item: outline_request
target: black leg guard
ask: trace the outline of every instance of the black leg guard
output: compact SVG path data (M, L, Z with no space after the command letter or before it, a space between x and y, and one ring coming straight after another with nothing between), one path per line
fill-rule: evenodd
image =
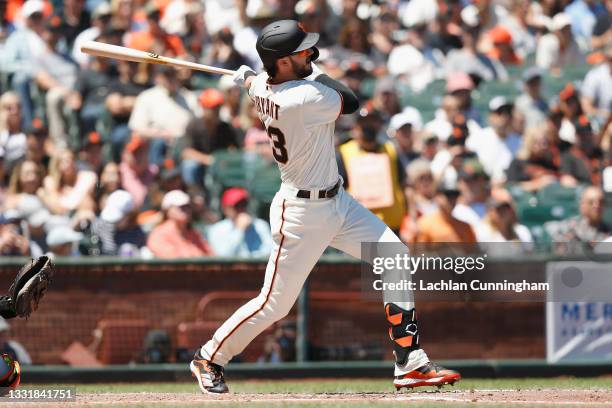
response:
M416 316L416 312L414 308L408 311L402 309L394 304L390 303L385 306L386 317L391 326L389 329L389 335L393 343L394 354L398 365L404 365L407 361L408 356L410 352L419 349L419 337Z
M15 308L15 305L12 299L8 296L0 296L0 316L6 319L10 319L15 317L17 316Z

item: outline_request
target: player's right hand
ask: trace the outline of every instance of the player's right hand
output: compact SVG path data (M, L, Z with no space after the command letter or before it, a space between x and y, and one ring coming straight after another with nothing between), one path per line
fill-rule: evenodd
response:
M247 78L250 76L256 75L256 73L253 69L246 65L241 65L239 69L235 71L234 75L232 77L233 80L238 86L243 87Z

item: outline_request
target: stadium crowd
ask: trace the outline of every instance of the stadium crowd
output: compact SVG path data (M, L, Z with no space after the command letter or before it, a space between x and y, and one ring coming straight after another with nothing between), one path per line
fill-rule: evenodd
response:
M385 221L406 242L522 242L527 250L539 245L565 252L568 242L599 242L611 239L612 149L612 0L584 0L151 0L69 0L63 1L11 0L1 3L0 66L0 254L37 256L48 251L60 256L109 255L129 257L266 256L272 243L265 210L280 182L274 159L275 151L251 101L228 77L87 56L79 50L84 41L95 40L230 69L246 64L261 72L255 42L260 29L277 18L298 18L306 31L321 32L319 66L329 75L342 80L359 96L363 106L357 113L341 117L336 124L337 164L348 191Z

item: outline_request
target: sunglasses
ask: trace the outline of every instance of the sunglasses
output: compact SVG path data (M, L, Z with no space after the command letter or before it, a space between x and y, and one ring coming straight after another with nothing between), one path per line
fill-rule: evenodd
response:
M290 54L293 55L302 57L306 57L310 56L313 52L310 48L308 49L307 49Z

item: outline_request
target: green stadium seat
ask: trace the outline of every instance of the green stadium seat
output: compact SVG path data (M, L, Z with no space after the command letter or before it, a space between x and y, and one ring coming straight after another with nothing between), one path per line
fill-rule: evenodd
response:
M210 204L211 209L215 211L220 211L219 199L224 190L231 187L239 187L248 188L247 174L248 170L245 165L243 153L238 151L221 150L213 153L214 162L208 169L205 178L205 185L211 199Z
M267 162L260 159L249 173L250 174L249 187L248 189L251 196L251 206L254 213L257 217L268 220L269 216L269 207L273 199L281 184L280 173L277 165L273 162Z
M538 191L537 195L539 202L544 203L556 203L560 202L567 203L575 203L578 201L581 188L575 188L565 187L557 183L553 183L545 187Z

